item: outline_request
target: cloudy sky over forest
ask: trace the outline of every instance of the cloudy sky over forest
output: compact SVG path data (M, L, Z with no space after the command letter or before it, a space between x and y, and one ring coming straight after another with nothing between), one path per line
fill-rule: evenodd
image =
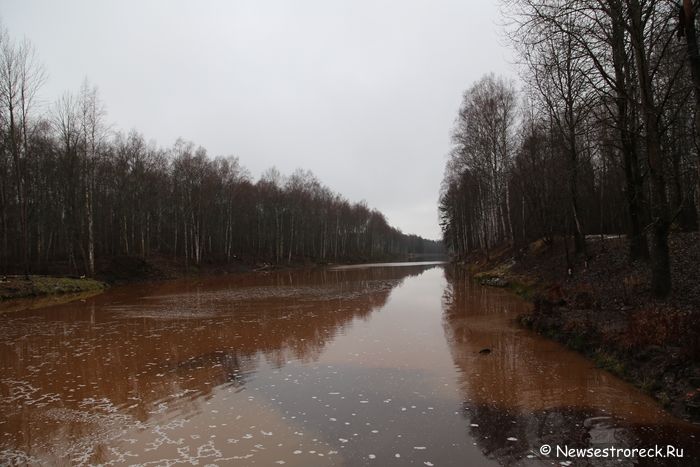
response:
M0 0L0 19L13 37L31 39L49 75L41 94L43 105L49 105L66 90L77 91L85 77L98 88L113 127L127 131L133 128L166 147L180 137L205 147L211 156L236 154L256 178L272 165L289 174L298 166L313 171L326 185L353 201L363 200L386 214L390 223L406 232L438 239L437 198L450 141L449 134L464 90L486 71L513 76L513 67L501 33L498 1L465 0L405 1L115 1L111 2Z

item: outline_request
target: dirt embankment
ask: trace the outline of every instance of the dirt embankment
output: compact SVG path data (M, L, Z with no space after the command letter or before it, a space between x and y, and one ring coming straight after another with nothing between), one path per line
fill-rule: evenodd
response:
M254 270L256 266L238 261L225 265L204 264L199 266L188 266L181 262L155 257L146 259L141 257L121 256L98 262L95 278L73 276L67 265L58 263L50 265L42 274L24 275L19 274L0 276L0 300L2 311L41 307L83 298L100 292L113 284L119 284L178 278L190 275L203 275L239 272Z
M515 253L507 248L491 252L488 262L482 255L474 255L465 262L476 278L486 285L507 287L534 302L533 312L520 318L523 324L588 356L598 365L631 382L654 397L677 416L700 422L700 287L700 235L696 233L674 233L670 239L673 291L667 299L659 300L651 294L648 267L644 262L629 262L627 252L627 244L624 238L589 238L587 244L588 259L573 256L573 246L569 245L569 262L563 240L559 239L550 244L538 241Z
M96 265L95 279L74 276L68 264L57 262L44 267L41 275L10 275L0 276L0 311L15 311L30 308L37 308L84 298L99 292L112 285L213 275L241 273L255 271L263 272L281 269L296 269L321 265L308 261L295 261L278 265L235 257L229 262L203 262L198 265L187 263L183 260L159 255L154 255L147 258L136 256L120 256L99 260Z
M106 287L105 283L94 279L86 278L80 278L60 277L33 275L26 276L22 275L11 275L0 277L0 301L23 298L38 297L57 294L75 294L89 292L94 292L102 290Z

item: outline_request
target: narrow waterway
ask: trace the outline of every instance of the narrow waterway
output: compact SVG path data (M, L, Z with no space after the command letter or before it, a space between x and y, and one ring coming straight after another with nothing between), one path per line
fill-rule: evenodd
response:
M61 465L97 464L154 465L418 465L697 465L700 430L665 413L652 399L598 368L577 354L517 326L514 318L529 305L504 290L480 287L454 268L434 263L399 263L228 276L116 288L98 296L42 309L0 312L0 464ZM565 458L541 453L543 446L642 448L671 445L684 450L682 459L609 458Z

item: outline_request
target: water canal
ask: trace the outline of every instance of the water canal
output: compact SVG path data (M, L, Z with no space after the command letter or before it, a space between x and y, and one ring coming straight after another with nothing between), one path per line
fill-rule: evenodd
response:
M514 318L529 305L504 290L481 287L450 266L433 263L398 263L214 277L118 287L98 296L36 310L10 311L0 314L0 464L255 465L325 466L330 465L428 465L658 465L646 459L565 459L542 455L541 446L642 448L667 443L684 450L684 460L665 459L661 465L692 465L698 458L698 428L671 417L650 398L571 351L519 327Z

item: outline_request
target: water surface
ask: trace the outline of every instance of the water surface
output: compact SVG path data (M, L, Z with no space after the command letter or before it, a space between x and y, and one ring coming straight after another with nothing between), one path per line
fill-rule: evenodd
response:
M505 291L473 285L462 273L435 263L407 263L216 277L116 288L96 297L36 310L0 313L0 464L251 465L560 465L656 465L643 459L563 460L540 455L542 443L586 447L642 447L669 443L686 450L678 465L692 465L697 456L697 428L669 416L651 399L572 352L516 326L514 318L529 305ZM657 465L674 465L668 459Z

